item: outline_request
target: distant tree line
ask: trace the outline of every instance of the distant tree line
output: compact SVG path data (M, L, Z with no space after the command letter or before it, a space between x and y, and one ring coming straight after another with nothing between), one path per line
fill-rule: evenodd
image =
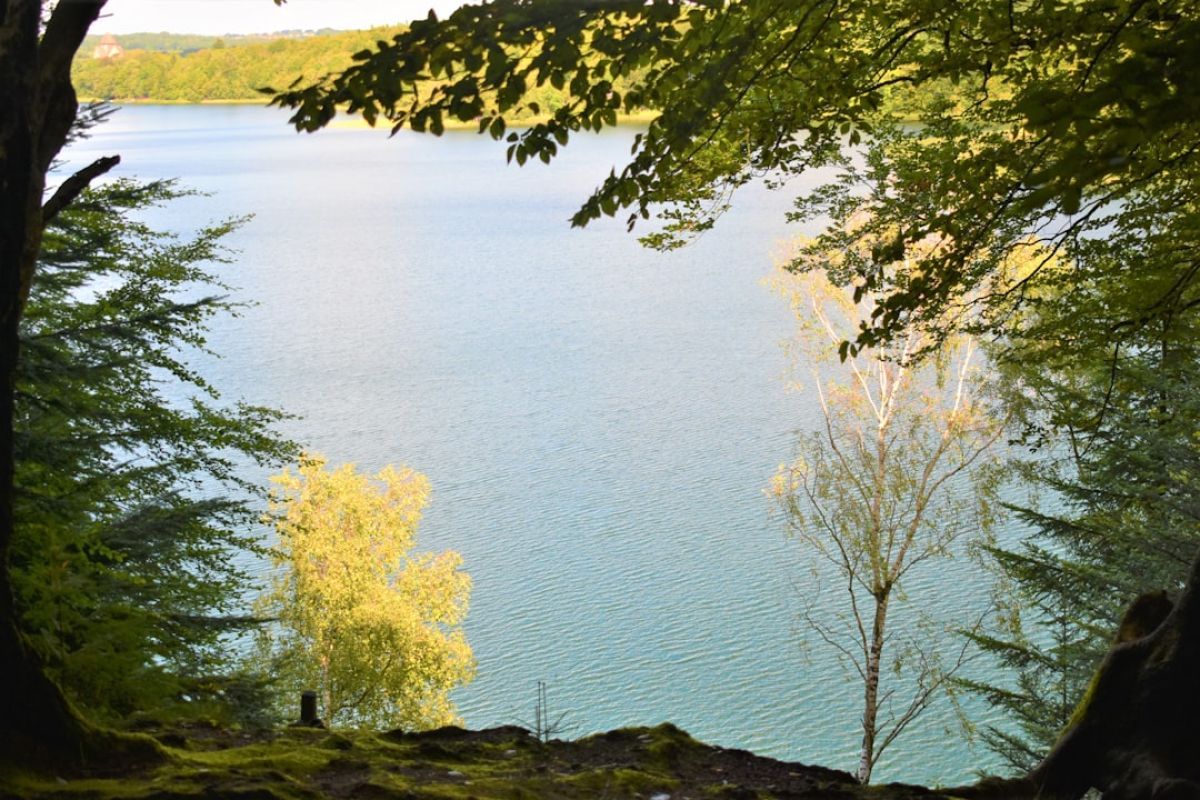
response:
M280 39L295 39L334 34L339 32L329 27L314 31L287 30L269 34L226 34L220 36L158 32L143 32L117 35L118 43L127 51L139 50L185 54L216 46L232 47L265 44ZM78 54L80 58L89 58L104 36L100 34L89 34L84 40Z
M156 100L174 102L199 102L209 100L249 100L263 97L257 90L265 86L287 86L298 77L316 78L331 71L344 69L351 64L350 54L378 39L389 38L397 29L380 28L332 35L290 39L284 38L249 43L230 38L203 37L203 49L187 52L195 43L188 36L177 41L164 39L162 49L134 49L134 40L118 39L127 51L115 59L92 59L90 48L82 48L73 66L73 77L78 94L84 98L130 100Z
M117 58L95 59L90 56L98 40L81 48L72 67L73 82L80 97L94 100L184 102L265 100L262 87L286 88L299 78L311 80L347 69L352 63L352 54L397 34L401 27L384 27L367 30L325 33L299 38L181 36L173 34L135 34L118 38L126 52ZM568 94L562 89L547 85L533 93L543 113L551 113L562 106Z

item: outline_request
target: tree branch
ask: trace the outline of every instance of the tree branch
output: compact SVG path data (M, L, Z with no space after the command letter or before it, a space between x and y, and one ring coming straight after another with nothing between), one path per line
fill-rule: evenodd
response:
M120 162L120 156L116 155L100 158L72 175L59 186L55 192L43 206L42 213L43 224L47 223L56 217L62 210L76 199L90 184L95 179L109 171Z

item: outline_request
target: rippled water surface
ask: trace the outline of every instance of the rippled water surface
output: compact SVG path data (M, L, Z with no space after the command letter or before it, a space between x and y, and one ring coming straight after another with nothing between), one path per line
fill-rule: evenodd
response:
M816 423L810 398L785 391L783 342L793 327L787 305L762 285L785 238L802 232L783 223L789 196L752 188L739 195L728 218L693 246L667 256L645 250L614 221L572 231L566 221L591 188L628 154L633 130L577 138L553 166L506 167L501 146L466 132L437 138L347 129L298 136L279 112L252 107L127 107L69 155L79 161L116 151L124 158L117 174L178 178L212 196L183 199L152 220L183 231L199 222L250 213L256 217L228 239L241 256L221 273L257 306L216 328L210 342L224 357L201 366L226 397L279 406L299 415L286 432L336 462L353 461L368 469L402 461L428 474L435 491L420 533L422 548L459 550L475 583L467 631L479 663L478 678L455 698L470 727L531 720L536 680L548 682L551 712L565 711L573 734L671 720L703 740L783 758L854 769L860 689L825 650L802 651L795 616L812 587L803 552L785 538L762 491L777 465L791 457L794 432ZM955 782L995 762L983 749L968 750L950 708L940 705L899 742L876 774L880 779ZM917 577L909 593L950 621L966 621L981 606L987 590L975 567L964 562Z

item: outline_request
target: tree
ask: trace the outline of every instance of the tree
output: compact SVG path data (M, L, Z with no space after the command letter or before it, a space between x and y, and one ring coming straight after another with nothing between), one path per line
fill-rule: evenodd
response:
M851 664L863 685L862 742L856 777L867 784L882 754L926 708L967 659L965 646L946 665L927 631L895 631L894 606L910 596L905 592L906 577L924 562L949 556L988 542L996 489L993 447L1004 427L980 398L979 359L975 342L967 336L941 346L935 360L917 361L927 344L925 333L915 327L886 346L861 350L843 363L844 382L828 376L839 344L869 310L855 304L848 291L831 283L824 269L811 269L780 284L801 319L807 357L823 416L823 429L800 437L797 461L779 470L771 489L787 516L789 532L831 572L840 611L830 614L830 603L818 594L807 599L804 619L807 627ZM896 700L897 690L882 674L885 662L893 661L897 673L911 672L911 697Z
M175 704L177 696L206 697L227 682L231 666L223 636L256 623L238 605L253 583L234 555L263 550L252 532L258 514L250 502L266 493L238 476L245 463L279 467L296 449L271 430L281 415L267 408L217 403L216 393L182 361L185 351L202 349L212 320L238 309L220 296L194 297L197 288L224 291L206 265L229 261L220 241L240 220L211 225L182 240L139 223L137 214L185 194L171 183L118 180L86 192L47 225L21 332L23 353L17 391L17 529L12 556L21 626L71 700L93 715L116 717ZM165 395L168 387L196 393L189 403L172 402Z
M1157 191L1108 215L1103 238L1094 231L1051 244L1014 219L1007 234L1010 244L980 256L993 262L977 291L989 300L981 304L968 294L947 307L957 327L991 332L1001 373L1007 377L1006 402L1017 412L1019 437L1037 453L1023 468L1028 477L1066 503L1065 513L1053 515L1016 510L1039 529L1038 540L1013 552L995 552L1026 605L1025 624L1005 636L974 638L1016 673L1013 681L968 684L1014 716L1024 735L993 727L984 734L1032 783L1006 791L1083 792L1089 785L1136 794L1157 780L1197 780L1195 771L1179 765L1171 743L1149 730L1183 731L1171 714L1151 713L1135 723L1131 695L1157 706L1189 707L1197 687L1187 679L1171 684L1149 669L1124 663L1121 681L1087 679L1092 667L1107 670L1107 651L1139 637L1113 639L1122 607L1139 608L1135 598L1163 598L1155 589L1183 589L1196 548L1195 479L1200 454L1189 421L1194 418L1196 331L1194 270L1188 257L1191 205L1174 207ZM847 164L843 182L817 194L802 210L811 214L823 208L837 222L869 211L867 232L883 238L899 207L888 209L894 189L922 172L929 143L902 131L881 130L859 164ZM835 224L819 238L823 247L850 247L858 238ZM1078 706L1089 684L1128 694ZM871 258L856 258L846 271L851 277L871 269ZM1155 623L1184 625L1181 616L1156 615ZM1145 642L1137 659L1163 655ZM969 127L951 119L942 127L968 133ZM1172 667L1167 674L1185 676L1187 667ZM903 288L906 277L899 272L892 277ZM1122 724L1097 716L1111 712ZM1025 635L1045 626L1042 637Z
M44 225L81 192L90 181L116 164L116 158L100 159L64 181L47 201L43 198L48 168L66 141L76 116L77 105L70 81L70 63L90 25L98 16L104 0L58 3L42 30L43 3L29 0L8 0L0 4L0 106L6 110L0 121L0 662L9 686L0 696L0 742L9 753L41 748L66 755L88 751L88 727L82 724L52 682L42 673L41 664L17 628L10 561L14 532L14 401L19 357L19 327L35 270Z
M358 724L426 729L457 721L447 692L473 678L474 661L460 626L466 612L471 579L459 569L462 558L455 552L412 555L420 513L429 492L424 475L388 466L374 477L377 485L349 464L329 472L320 456L303 456L296 473L286 471L274 479L280 488L273 502L273 520L279 536L276 563L284 568L258 607L278 619L279 631L264 633L263 650L269 654L292 698L301 688L318 687L327 721L333 725Z
M1024 729L1024 737L994 729L986 734L1015 768L1027 768L1049 749L1069 721L1077 701L1110 645L1122 610L1145 592L1165 588L1175 594L1182 590L1190 562L1200 543L1200 482L1194 426L1200 358L1200 320L1184 309L1196 301L1198 286L1181 286L1178 304L1155 305L1177 276L1178 245L1169 231L1182 223L1177 213L1121 230L1075 249L1075 260L1047 262L1047 289L1021 315L1015 327L1022 343L1020 359L1005 359L999 373L1025 443L1060 439L1058 446L1021 465L1025 479L1050 490L1056 501L1054 510L1020 509L1037 534L1021 547L996 552L999 563L1027 608L1010 636L985 643L1009 668L1011 679L974 684L995 704L1013 711ZM1138 271L1119 287L1105 279L1117 264L1138 264ZM1070 317L1084 315L1094 326L1077 331ZM1121 324L1137 316L1149 317L1142 325ZM1047 703L1047 687L1061 687ZM1069 290L1066 301L1055 293Z
M987 747L1000 756L1013 775L1028 775L1048 753L1063 731L1067 729L1096 665L1089 641L1081 641L1079 626L1072 614L1069 582L1049 582L1048 592L1035 596L1020 585L1012 590L1020 599L1019 616L1013 615L1008 630L989 635L977 632L970 635L973 642L1003 677L998 680L955 678L961 687L980 696L1006 718L1003 724L989 723L980 728L980 737ZM1024 579L1022 574L1005 566L1005 576L1015 583Z
M71 80L71 63L91 24L97 19L107 0L71 0L52 4L38 0L0 0L0 107L6 110L0 118L0 668L8 681L6 691L0 694L0 751L12 759L29 752L73 761L99 753L110 754L120 748L139 749L143 756L155 757L145 743L118 741L82 721L42 669L41 661L18 629L11 568L11 554L14 537L14 404L20 352L20 324L32 285L45 224L69 205L91 182L118 163L118 156L102 157L61 182L47 199L47 172L67 141L79 108Z

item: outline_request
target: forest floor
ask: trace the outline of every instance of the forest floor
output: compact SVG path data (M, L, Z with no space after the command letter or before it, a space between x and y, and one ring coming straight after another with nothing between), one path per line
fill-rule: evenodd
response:
M166 757L152 767L112 763L87 771L57 774L0 766L0 797L174 800L178 798L238 798L242 800L306 800L324 798L484 800L492 798L542 800L601 798L608 800L753 800L815 798L902 800L938 797L925 788L899 785L861 787L849 773L760 757L748 752L705 745L669 723L650 728L627 728L572 741L541 742L522 728L506 727L477 731L447 728L425 733L343 731L297 728L263 732L239 732L201 726L147 730L161 745Z

